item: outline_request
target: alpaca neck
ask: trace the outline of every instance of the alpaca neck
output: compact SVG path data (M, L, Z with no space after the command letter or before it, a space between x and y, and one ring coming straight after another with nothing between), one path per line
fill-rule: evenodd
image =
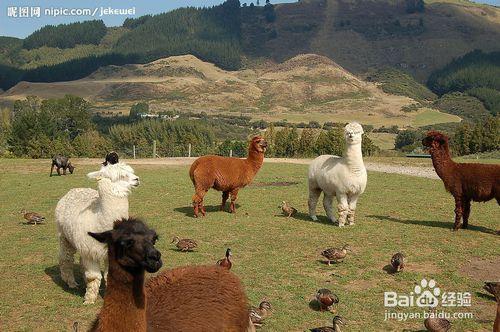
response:
M435 149L437 148L432 148L430 152L434 168L439 177L444 181L446 181L448 177L452 175L452 168L456 165L451 158L449 148L447 144L446 144L441 147L443 148Z
M98 186L99 197L100 211L103 216L103 220L115 220L129 217L128 213L129 209L128 193L124 192L123 191L123 195L116 195L116 192L113 191L114 184L101 184L101 181Z
M247 159L246 159L249 164L251 165L251 169L253 172L253 174L256 174L261 167L263 163L264 157L264 153L255 150L251 148L250 148Z
M350 171L355 174L360 173L365 169L364 162L363 164L362 154L361 143L357 143L355 144L351 144L347 145L344 159Z
M146 299L144 289L144 270L132 274L120 267L116 261L110 259L109 271L106 290L106 294L104 298L104 304L99 315L98 331L104 332L111 331L134 331L145 332L147 324L146 319Z

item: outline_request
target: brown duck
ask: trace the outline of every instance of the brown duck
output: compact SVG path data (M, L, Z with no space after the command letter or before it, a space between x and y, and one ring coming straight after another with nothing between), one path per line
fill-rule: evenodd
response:
M229 247L226 251L225 258L221 259L216 262L217 265L225 269L230 270L232 266L232 262L231 259L232 253L230 248Z
M321 255L325 257L327 260L328 265L330 265L331 261L337 262L342 261L346 257L348 249L350 252L350 248L347 244L340 248L329 248L322 251Z
M401 252L397 252L399 253L394 254L391 259L391 264L395 272L398 272L404 269L405 265L405 257Z
M254 307L250 307L249 312L250 318L254 326L259 327L263 326L264 320L264 319L270 315L270 312L272 308L270 303L265 300L260 303L258 308Z
M331 290L327 289L319 289L316 294L316 299L320 306L320 311L325 311L325 310L329 311L334 312L334 305L335 305L339 303L339 299L337 295L331 292Z
M451 322L444 318L430 317L426 319L425 318L424 325L428 331L433 332L446 332L450 330L451 328Z
M280 205L281 211L282 209L283 214L287 216L287 218L289 218L294 215L296 214L297 210L290 205L285 201L282 201L282 204Z
M176 246L179 250L184 252L188 251L192 251L197 245L196 241L195 241L191 239L179 239L179 237L175 236L172 241L172 243L176 244Z
M45 217L35 212L27 212L27 211L23 209L21 212L22 213L25 220L27 220L27 223L36 225L45 221Z

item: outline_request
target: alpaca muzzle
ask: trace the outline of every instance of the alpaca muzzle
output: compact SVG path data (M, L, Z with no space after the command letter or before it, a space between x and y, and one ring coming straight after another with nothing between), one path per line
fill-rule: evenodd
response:
M143 265L147 272L152 273L157 272L162 266L161 253L153 247L147 251L145 259Z

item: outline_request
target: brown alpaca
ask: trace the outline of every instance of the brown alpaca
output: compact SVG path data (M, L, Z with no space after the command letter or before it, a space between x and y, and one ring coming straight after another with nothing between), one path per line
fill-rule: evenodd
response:
M251 141L249 146L248 157L244 159L224 157L212 155L203 156L195 160L191 166L189 174L195 188L195 193L192 197L195 217L198 217L199 211L204 217L206 213L203 203L203 198L211 187L218 191L222 191L222 201L220 209L223 211L227 200L231 196L230 212L235 213L235 204L239 189L251 183L254 177L262 165L267 146L267 142L261 136L256 136Z
M497 310L496 317L493 328L493 332L500 332L500 301L498 302L497 303Z
M456 163L451 158L448 142L448 137L436 131L430 131L422 141L422 143L430 152L435 170L444 183L446 190L454 196L455 200L455 216L454 231L462 227L461 220L463 216L463 228L467 228L471 205L471 201L484 202L495 198L500 205L500 165L479 164L465 163Z
M108 245L109 272L104 303L90 331L108 332L113 331L252 331L253 327L249 321L247 299L238 278L229 271L212 266L183 267L163 272L145 282L145 271L152 273L157 272L162 265L160 252L154 247L157 237L156 232L145 225L142 221L133 219L123 219L115 223L113 230L100 233L89 233L93 238Z

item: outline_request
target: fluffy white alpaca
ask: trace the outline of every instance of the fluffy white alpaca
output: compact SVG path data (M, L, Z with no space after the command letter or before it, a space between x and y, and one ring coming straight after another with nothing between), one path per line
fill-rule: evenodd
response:
M107 247L88 236L88 232L101 232L113 229L113 221L129 217L129 207L128 196L131 188L139 185L139 180L131 167L123 163L118 163L113 165L102 166L100 171L89 173L88 177L97 180L97 191L89 188L78 188L72 189L60 199L56 207L55 215L59 236L60 247L59 262L62 280L71 288L77 287L73 271L74 255L77 251L80 256L80 262L84 269L86 283L85 304L94 303L97 298L102 277L100 264L104 264L104 277L107 277Z
M323 204L325 210L328 217L332 222L336 222L332 206L333 197L337 197L339 217L339 226L342 227L346 224L346 218L348 225L353 225L357 201L359 197L365 190L367 181L367 173L363 162L361 149L363 129L361 125L355 122L352 122L345 126L346 149L344 157L329 155L322 155L313 160L309 167L308 177L309 189L309 215L313 220L317 220L316 213L316 206L322 191L324 193Z

